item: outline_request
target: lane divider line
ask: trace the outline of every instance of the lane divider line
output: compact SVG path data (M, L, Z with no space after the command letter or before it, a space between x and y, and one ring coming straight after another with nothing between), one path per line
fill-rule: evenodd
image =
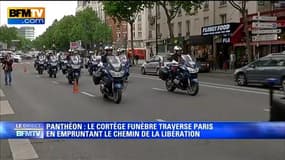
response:
M38 159L39 157L30 141L31 140L25 139L8 139L8 140L12 154L13 158L13 160L25 160Z
M4 115L15 114L15 113L12 108L10 104L7 100L2 100L4 101L0 101L0 115Z
M5 95L3 91L2 90L1 88L0 91L0 97L5 97Z
M80 92L81 94L86 95L90 97L96 97L96 96L87 92Z
M56 81L52 81L52 83L57 84L58 84L60 83Z
M162 122L167 122L165 120L161 119L155 119L155 121Z

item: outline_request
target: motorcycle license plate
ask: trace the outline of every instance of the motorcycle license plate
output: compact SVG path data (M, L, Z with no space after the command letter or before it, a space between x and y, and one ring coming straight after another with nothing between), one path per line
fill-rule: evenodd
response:
M77 76L80 74L77 72L74 74Z

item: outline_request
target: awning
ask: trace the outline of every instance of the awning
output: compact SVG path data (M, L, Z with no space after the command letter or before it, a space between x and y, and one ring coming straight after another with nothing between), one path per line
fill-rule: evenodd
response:
M198 35L200 36L190 36L189 39L185 40L187 44L193 45L212 44L213 42L213 36L202 36Z
M251 42L250 45L252 46L256 46L257 44L258 42L259 44L259 46L266 45L277 45L284 44L285 46L285 41L283 40L275 40L273 41L267 41L255 42ZM233 45L235 47L243 46L246 46L246 43L238 43Z

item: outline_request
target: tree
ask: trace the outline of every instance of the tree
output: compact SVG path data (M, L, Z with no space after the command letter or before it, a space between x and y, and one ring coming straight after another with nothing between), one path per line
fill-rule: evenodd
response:
M81 40L84 47L92 49L94 42L101 41L105 42L105 40L109 40L111 38L111 34L110 29L107 25L103 24L97 16L95 12L90 7L82 11L77 12L75 16L71 15L65 16L59 20L54 20L53 24L47 28L45 32L34 40L33 43L34 46L39 49L42 49L43 45L45 45L47 49L52 49L53 42L58 50L69 50L69 42Z
M123 21L127 22L130 26L131 33L131 50L132 62L134 65L134 59L133 52L134 54L133 37L133 25L138 14L138 13L144 9L145 4L149 3L145 1L105 1L103 2L104 8L104 12L105 10L106 14L114 18L114 20L118 20L119 22Z
M188 13L190 13L193 9L197 9L200 8L203 1L158 1L153 3L157 3L158 6L157 7L161 6L163 9L165 13L167 20L168 29L169 31L170 41L173 45L174 41L174 36L173 29L171 25L172 20L175 18L179 11L183 9L184 10Z
M240 2L235 1L231 0L233 1L229 1L229 2L233 7L239 11L242 16L243 23L244 27L245 38L246 44L246 51L245 51L248 56L248 62L250 63L252 60L252 53L250 43L250 35L248 29L248 18L247 1L243 0L244 1L238 1ZM242 4L239 4L240 3Z

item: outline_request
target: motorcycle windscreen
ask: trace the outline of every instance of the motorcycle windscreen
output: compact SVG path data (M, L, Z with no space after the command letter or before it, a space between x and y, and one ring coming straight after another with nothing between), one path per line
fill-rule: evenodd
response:
M116 71L120 71L121 69L121 63L119 57L115 56L108 56L107 59L107 63L111 65L112 68Z
M77 56L72 56L71 59L72 63L75 64L79 64L80 60L81 59Z
M187 66L195 66L195 62L193 58L189 55L183 55L181 56L183 63Z

